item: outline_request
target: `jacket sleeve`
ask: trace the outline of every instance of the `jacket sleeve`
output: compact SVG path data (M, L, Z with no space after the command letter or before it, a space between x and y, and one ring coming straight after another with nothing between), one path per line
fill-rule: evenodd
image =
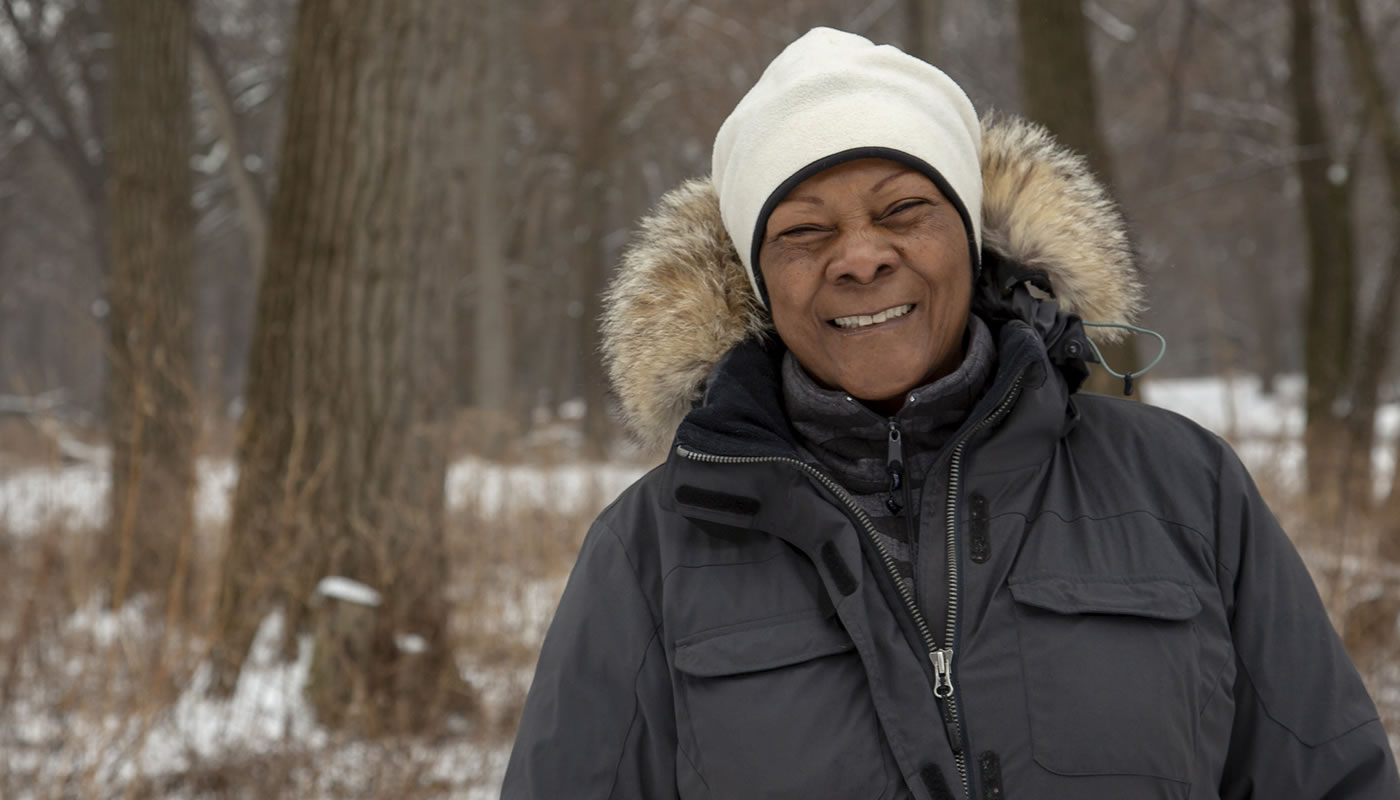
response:
M635 567L617 534L600 518L588 534L547 633L505 775L502 800L603 800L607 798L676 798L675 772L676 741L671 687L656 616L640 584Z
M1298 800L1400 800L1400 780L1389 743L1373 703L1329 619L1313 583L1297 551L1259 495L1255 485L1231 449L1222 440L1217 502L1220 582L1231 624L1237 671L1234 687L1235 717L1221 787L1222 799L1294 798Z

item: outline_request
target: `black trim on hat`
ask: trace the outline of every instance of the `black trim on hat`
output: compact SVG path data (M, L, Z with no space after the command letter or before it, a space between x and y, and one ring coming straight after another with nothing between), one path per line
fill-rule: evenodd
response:
M974 283L980 270L980 254L970 216L962 200L938 170L921 159L902 151L884 147L858 147L832 154L812 162L798 170L775 189L762 206L751 241L751 269L760 299L765 308L769 308L768 294L759 263L759 257L768 218L776 207L798 184L818 173L846 162L867 158L881 158L897 162L918 171L930 179L957 211L963 222L967 236Z

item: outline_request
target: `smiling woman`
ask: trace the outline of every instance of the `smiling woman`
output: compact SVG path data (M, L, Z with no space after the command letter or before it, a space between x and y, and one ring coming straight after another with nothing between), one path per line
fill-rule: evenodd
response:
M629 425L647 443L670 446L665 464L626 490L591 528L545 641L505 780L504 798L699 798L1199 800L1400 798L1400 779L1376 711L1330 624L1303 565L1228 445L1189 421L1154 407L1080 392L1090 349L1079 314L1128 323L1142 298L1121 215L1082 161L1027 121L977 115L959 86L932 65L850 34L817 28L780 53L716 134L711 177L686 184L664 198L627 254L607 299L603 347Z
M962 218L929 177L910 167L886 159L860 159L829 168L803 181L775 206L767 221L759 258L773 321L779 336L810 375L826 388L839 389L889 415L899 410L907 391L950 373L961 363L971 295L972 270Z

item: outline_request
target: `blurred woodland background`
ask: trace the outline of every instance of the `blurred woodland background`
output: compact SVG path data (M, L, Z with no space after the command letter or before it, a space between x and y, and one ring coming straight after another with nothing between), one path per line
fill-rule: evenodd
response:
M1276 413L1269 420L1225 418L1222 433L1270 440L1252 464L1305 555L1392 726L1400 714L1396 621L1400 608L1400 371L1400 4L1392 0L603 0L0 0L0 797L491 797L547 617L590 516L657 456L630 448L613 422L596 346L599 297L638 217L680 180L708 172L712 136L727 113L786 42L820 24L900 45L952 74L979 106L1033 116L1091 159L1132 222L1152 305L1143 323L1168 337L1169 357L1141 382L1150 403L1155 386L1199 377L1246 386ZM1108 353L1120 371L1156 355L1146 339Z

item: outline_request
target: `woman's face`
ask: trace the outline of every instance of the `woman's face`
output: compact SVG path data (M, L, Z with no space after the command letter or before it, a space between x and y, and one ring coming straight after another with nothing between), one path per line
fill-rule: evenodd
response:
M882 159L861 159L827 169L798 184L771 213L758 257L777 333L809 374L826 387L839 389L888 413L899 408L907 391L951 372L960 364L971 295L971 268L967 234L958 212L926 175L896 162Z

